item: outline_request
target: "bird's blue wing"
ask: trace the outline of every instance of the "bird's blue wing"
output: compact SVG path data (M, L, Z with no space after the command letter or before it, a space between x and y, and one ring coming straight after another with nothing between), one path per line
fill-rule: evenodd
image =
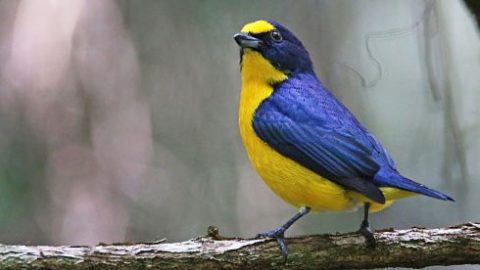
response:
M373 149L371 145L357 138L348 127L332 126L328 119L320 115L310 115L304 116L292 115L292 113L305 114L299 107L289 112L282 109L272 100L266 100L258 109L253 120L253 127L257 135L265 142L283 155L293 160L324 177L348 189L354 190L379 203L384 203L385 199L381 191L372 181L373 177L380 167L373 157Z

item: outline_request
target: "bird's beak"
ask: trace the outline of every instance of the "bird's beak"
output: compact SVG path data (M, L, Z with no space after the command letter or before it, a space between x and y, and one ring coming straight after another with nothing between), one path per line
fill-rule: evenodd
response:
M240 33L236 33L233 37L236 42L241 48L245 48L258 49L262 46L263 42L259 39L256 38L252 36L247 33L239 32Z

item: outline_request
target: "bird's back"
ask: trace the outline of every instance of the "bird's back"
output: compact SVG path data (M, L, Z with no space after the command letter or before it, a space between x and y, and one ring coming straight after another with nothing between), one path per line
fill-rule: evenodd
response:
M320 175L344 187L357 200L373 200L381 203L384 197L386 201L413 195L413 192L445 200L452 200L449 196L426 187L402 176L398 172L392 159L374 135L368 131L344 105L320 82L313 73L306 73L294 74L276 87L271 96L264 100L255 113L254 126L258 122L257 134L278 151ZM266 131L277 134L267 134ZM378 194L380 189L382 194ZM361 194L360 198L357 193Z
M392 159L376 137L365 128L350 111L347 107L342 104L317 78L314 73L303 73L293 75L287 80L276 86L274 94L264 101L260 107L256 110L257 115L267 114L274 122L275 116L277 120L288 118L297 123L303 123L311 128L316 128L320 137L322 132L327 133L334 131L349 134L371 151L373 159L381 166L387 166L395 171L395 165Z

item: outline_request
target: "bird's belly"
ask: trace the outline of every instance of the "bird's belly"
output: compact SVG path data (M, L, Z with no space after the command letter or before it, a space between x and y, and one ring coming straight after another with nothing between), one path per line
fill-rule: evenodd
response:
M239 127L242 140L250 160L261 177L265 182L274 192L283 199L296 207L308 206L313 210L320 211L324 210L339 211L351 209L359 204L358 200L352 198L348 192L340 186L322 177L292 160L280 154L257 136L253 128L252 121L256 110L263 100L267 98L273 93L273 89L271 85L254 79L259 70L245 68L250 62L260 62L257 58L262 56L255 54L245 54L242 67L246 69L242 72L242 87L239 110ZM245 72L250 70L258 71L251 74Z
M322 177L292 160L282 155L276 151L267 144L257 137L249 121L243 121L240 118L240 130L242 139L247 151L249 158L261 177L265 182L276 194L289 203L297 207L307 206L316 211L342 211L350 209L357 205L358 201L352 199L342 187Z

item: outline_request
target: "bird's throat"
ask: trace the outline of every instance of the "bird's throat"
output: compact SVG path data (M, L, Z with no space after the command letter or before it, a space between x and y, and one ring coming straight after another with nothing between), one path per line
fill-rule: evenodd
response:
M252 83L256 84L261 83L272 85L283 81L287 79L287 75L277 69L267 60L258 52L250 49L244 49L242 58L241 67L241 72L242 86Z
M288 78L285 74L278 70L267 60L259 53L250 49L246 49L243 53L241 65L241 77L242 85L240 103L239 119L242 126L250 126L256 109L257 109L261 102L270 96L274 90L274 84L284 81Z
M267 145L256 136L253 127L253 120L256 111L262 102L271 96L274 91L274 84L281 82L287 79L287 76L273 67L260 53L250 50L245 50L243 54L241 66L241 76L242 84L239 111L239 127L242 140L249 154L252 153L252 149L258 149L264 147L270 149Z

